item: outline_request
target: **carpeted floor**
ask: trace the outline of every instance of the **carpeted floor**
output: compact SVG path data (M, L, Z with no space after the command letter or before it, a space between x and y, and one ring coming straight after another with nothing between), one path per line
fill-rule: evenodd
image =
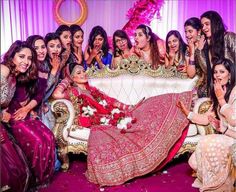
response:
M88 182L84 174L86 170L86 158L79 156L77 158L73 157L73 161L71 162L70 167L68 172L57 172L54 177L51 184L46 188L39 190L39 192L98 192L102 191L107 192L197 192L198 190L190 186L195 179L191 176L192 171L187 162L187 156L183 156L180 158L173 161L166 166L162 171L142 177L134 179L122 185L118 186L101 188L98 186Z

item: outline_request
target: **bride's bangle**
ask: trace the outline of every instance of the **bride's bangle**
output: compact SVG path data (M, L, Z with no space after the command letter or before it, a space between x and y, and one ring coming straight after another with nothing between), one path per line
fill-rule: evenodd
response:
M194 113L193 115L193 112L189 112L188 116L187 114L187 119L189 119L191 121L193 117Z

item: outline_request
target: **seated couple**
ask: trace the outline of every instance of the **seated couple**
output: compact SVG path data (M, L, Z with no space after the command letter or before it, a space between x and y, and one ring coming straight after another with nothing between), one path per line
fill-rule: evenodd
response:
M168 94L152 97L140 102L134 106L127 105L120 102L115 99L108 96L88 84L88 79L83 67L73 64L70 70L70 78L74 83L69 83L68 78L63 80L54 91L53 96L56 99L66 98L71 100L76 110L78 125L90 128L90 135L88 141L88 146L87 169L86 176L90 182L105 186L119 185L131 179L160 169L173 158L181 146L187 134L188 121L186 117L176 105L177 101L181 101L190 109L192 98L192 92L186 92L178 94Z

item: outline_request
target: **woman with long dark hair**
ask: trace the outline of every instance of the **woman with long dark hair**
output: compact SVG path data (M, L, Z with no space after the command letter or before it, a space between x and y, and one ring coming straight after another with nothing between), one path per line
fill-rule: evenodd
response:
M171 66L175 66L179 72L186 72L186 61L185 56L187 47L182 38L180 34L177 30L173 30L169 31L166 37L166 50L165 65L167 68Z
M109 51L109 46L107 34L105 30L100 26L94 26L90 33L87 47L85 49L85 66L84 64L85 69L94 65L97 69L101 69L107 66L111 67L112 59L112 55Z
M84 61L84 55L82 50L82 46L84 39L84 32L82 28L78 25L74 24L70 26L70 30L72 38L71 51L71 53L69 59L68 58L70 64L75 62L81 65L83 65Z
M42 100L44 93L40 93L36 92L36 89L41 89L38 83L38 70L36 64L36 53L26 42L16 41L9 49L4 56L3 61L4 66L9 69L11 75L10 76L15 83L7 86L14 86L6 94L11 101L7 106L6 112L10 115L9 121L10 125L10 129L13 135L20 147L24 152L32 174L30 178L30 188L35 188L47 184L54 172L55 152L55 143L53 134L41 121L30 118L30 111L34 109ZM13 98L11 95L14 93Z
M211 74L212 65L219 60L225 58L229 59L235 66L236 62L236 34L232 32L227 32L223 20L219 14L215 11L207 11L201 15L202 32L205 34L201 36L201 37L199 41L199 45L195 52L196 54L196 59L207 78L207 85L208 95L210 95Z
M201 37L201 29L202 27L200 19L195 17L190 17L192 18L187 19L184 24L185 33L187 44L187 53L186 57L187 65L187 73L188 77L193 78L196 74L200 77L197 83L197 94L199 98L208 96L207 95L207 91L206 87L207 87L206 77L202 71L201 67L200 66L195 57L197 57L196 56L195 52L199 45L199 41Z
M215 129L222 134L213 134L204 136L199 142L194 153L192 155L189 160L190 165L197 173L197 178L193 185L195 187L200 188L200 191L233 191L233 185L236 179L234 173L236 168L233 164L232 159L236 154L231 153L231 149L236 140L236 98L235 65L229 59L223 59L213 64L212 71L211 92L211 99L213 103L213 110L205 114L196 114L187 110L183 104L179 102L180 107L189 120L195 123L203 125L208 125L209 123L214 126Z
M136 54L150 64L152 69L157 69L159 65L165 64L164 63L165 51L165 47L164 43L157 35L152 32L151 28L143 24L140 24L136 29L134 36L135 41L134 52Z

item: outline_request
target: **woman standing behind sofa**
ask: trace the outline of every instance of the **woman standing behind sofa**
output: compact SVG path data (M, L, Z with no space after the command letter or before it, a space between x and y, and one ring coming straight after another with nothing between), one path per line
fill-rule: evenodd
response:
M119 65L122 59L126 59L131 55L131 51L132 45L130 40L128 36L125 31L121 30L116 30L113 35L113 49L114 51L112 65L112 69L116 69Z
M134 36L135 41L135 45L133 49L133 52L148 63L149 63L152 69L156 69L160 66L158 65L163 65L165 61L164 62L165 54L165 48L164 41L160 39L157 35L152 32L151 28L143 24L140 24L136 29Z
M233 184L236 178L234 174L236 167L233 166L232 160L232 156L230 149L236 140L236 100L235 65L230 60L224 59L214 64L212 70L213 72L212 77L215 81L211 85L211 98L213 102L213 113L208 113L204 115L201 115L190 112L185 108L181 102L180 103L182 110L189 120L195 123L205 125L210 123L223 135L215 134L205 136L200 140L195 151L190 158L189 161L190 166L197 172L197 178L192 186L200 188L200 191L233 191ZM214 114L219 115L220 120L215 119Z
M101 69L107 66L111 67L112 59L112 55L113 54L109 53L109 47L107 35L106 31L100 26L95 26L91 31L90 33L87 47L85 49L85 55L84 53L85 59L85 63L84 68L87 69L87 67L90 67L94 65L97 69Z
M82 46L84 39L84 32L80 26L75 24L70 26L70 30L72 38L71 51L71 53L69 59L69 63L73 63L75 62L83 66L84 62L84 55L82 50Z
M165 65L167 68L173 66L175 66L178 72L186 72L186 67L187 65L185 56L187 47L182 38L179 32L175 30L171 30L173 31L169 31L166 37L166 50Z
M196 74L200 77L197 83L197 94L199 98L208 96L207 95L207 91L206 87L207 87L206 75L203 73L199 64L196 60L196 56L195 52L199 45L199 41L201 37L201 23L200 19L196 18L197 17L192 17L185 21L184 27L185 31L185 34L187 42L187 55L186 59L187 63L187 75L191 78L193 78Z
M195 52L196 54L196 59L207 78L207 94L209 95L211 80L211 72L213 63L220 59L226 58L230 60L235 66L236 62L236 34L232 32L227 32L225 26L221 17L217 12L213 11L207 11L201 15L202 32L205 34L200 37L198 48L197 48Z
M10 122L12 134L25 154L32 174L30 181L30 188L38 187L48 183L54 172L55 156L55 141L52 133L41 121L32 119L30 116L30 111L32 110L42 101L43 93L35 95L36 89L40 89L41 85L37 84L38 74L36 63L36 54L33 49L24 42L20 41L15 41L4 56L3 62L13 75L13 76L16 81L16 87L14 95L8 106L8 111L11 115L11 119Z

